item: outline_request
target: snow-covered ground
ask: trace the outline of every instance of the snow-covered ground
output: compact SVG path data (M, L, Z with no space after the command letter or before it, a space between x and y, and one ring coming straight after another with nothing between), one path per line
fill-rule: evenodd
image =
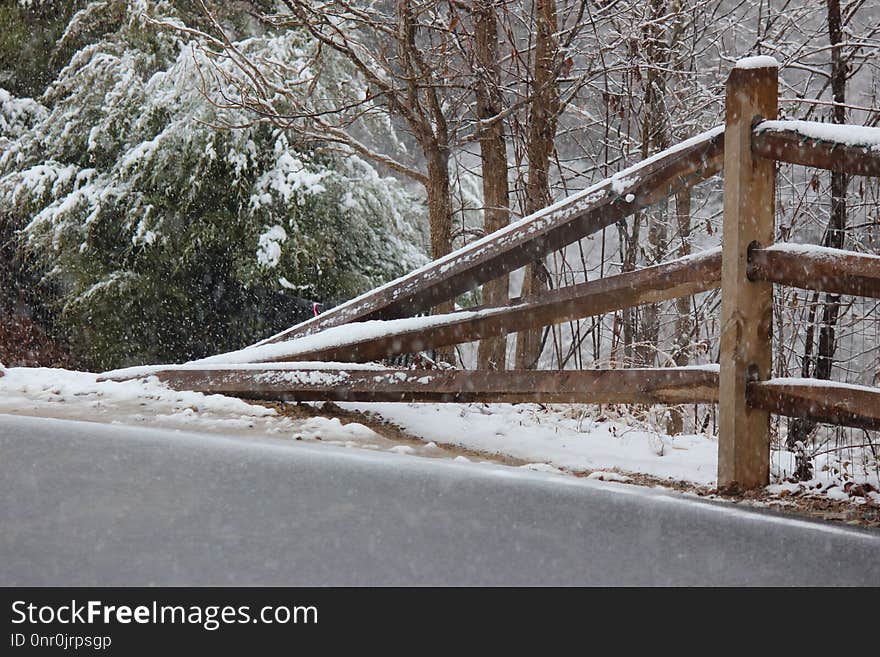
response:
M533 404L350 404L341 405L351 410L376 413L412 434L442 445L455 445L491 454L501 454L531 462L527 467L544 470L557 469L574 472L592 471L591 476L608 480L621 480L616 472L636 473L712 487L716 485L718 439L702 434L671 436L651 430L625 418L596 420L595 406L581 405L540 406ZM813 460L815 471L814 479L796 484L786 482L795 470L795 454L785 450L773 450L771 454L771 492L826 494L833 499L857 499L844 490L856 484L869 484L871 488L880 488L876 461L869 450L849 449L817 455ZM866 498L880 505L880 494L870 491Z
M586 471L616 469L714 486L717 466L717 441L702 435L686 435L671 437L617 421L598 421L591 416L596 407L575 405L497 404L446 404L349 403L340 405L344 408L376 413L412 434L439 444L450 444L493 454L501 454L538 464L571 471Z
M56 369L0 368L0 412L258 436L268 435L394 452L400 454L483 461L483 455L517 463L526 469L561 473L584 473L608 481L628 481L631 475L648 475L656 479L688 482L711 488L716 483L717 440L702 433L669 437L625 417L597 417L595 405L340 403L344 410L378 416L424 442L420 445L396 441L359 422L344 423L335 417L290 417L271 408L230 397L172 390L154 378L121 382L98 381L95 374ZM832 498L880 504L877 467L867 449L823 454L814 458L815 480L794 485L785 481L794 469L794 455L786 451L773 451L771 493L784 495L819 494ZM853 485L869 483L867 494L850 496Z
M0 367L0 413L6 413L127 424L228 433L282 436L305 440L328 437L338 441L354 441L363 446L381 443L381 437L369 428L359 423L342 424L338 419L319 417L297 419L281 415L275 409L227 396L173 390L154 379L115 382L107 381L97 382L97 374L46 368L5 368Z

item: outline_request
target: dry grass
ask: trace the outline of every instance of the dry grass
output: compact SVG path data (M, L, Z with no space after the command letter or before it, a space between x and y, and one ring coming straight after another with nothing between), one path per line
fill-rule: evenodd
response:
M29 319L13 316L3 316L0 320L0 363L8 367L59 367L72 368L74 364L72 357L61 345L50 338L40 326Z

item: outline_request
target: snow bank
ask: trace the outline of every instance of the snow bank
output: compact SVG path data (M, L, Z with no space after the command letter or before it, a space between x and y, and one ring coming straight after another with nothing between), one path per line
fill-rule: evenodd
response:
M171 390L154 379L144 379L121 382L97 381L97 374L50 368L8 368L0 382L0 393L7 397L57 398L53 401L61 401L85 397L95 398L100 397L104 402L123 401L142 399L213 412L222 412L257 417L275 415L275 411L265 407L247 403L239 399L220 395L206 395L201 393Z
M573 415L570 407L551 407L549 412L534 404L507 405L503 404L451 404L341 403L344 408L374 412L415 435L441 445L452 445L525 460L532 466L537 463L573 471L617 469L648 474L662 478L682 479L705 485L715 485L717 465L717 441L702 435L686 435L671 437L613 421L600 421Z
M385 441L379 434L359 423L342 424L338 418L317 417L297 419L279 415L274 409L223 395L208 395L196 392L173 390L159 382L155 377L121 382L97 380L97 374L46 368L0 368L0 413L24 414L37 416L151 426L256 436L272 435L300 440L321 440L369 446Z
M0 368L0 412L202 431L257 437L271 435L298 440L320 440L332 445L389 450L400 455L449 456L437 445L458 447L515 458L525 462L524 469L552 473L591 471L591 478L624 483L630 479L619 471L713 486L716 480L717 440L700 434L671 437L622 420L594 419L589 415L596 407L585 405L340 403L346 409L375 413L425 441L425 445L399 445L357 422L343 423L337 418L314 417L299 419L279 415L274 409L224 396L172 390L153 377L122 382L98 381L95 374L43 368ZM800 484L775 483L770 493L821 495L835 499L849 499L848 486L867 481L875 492L880 485L866 450L854 448L815 456L814 463L815 480ZM771 459L772 481L781 483L796 470L795 453L774 450ZM265 368L279 375L308 375L310 369L247 365L228 369ZM315 368L326 369L327 363L311 363ZM868 496L851 500L857 503L866 501ZM455 460L470 462L467 457L459 456Z
M717 439L701 434L671 436L618 420L594 419L590 417L596 406L475 404L437 404L341 403L344 408L376 413L412 434L440 445L455 446L516 458L526 462L525 469L549 472L569 471L578 472L590 471L593 478L605 481L626 482L629 477L616 471L645 474L661 479L679 480L712 487L717 481ZM866 482L880 489L880 481L869 451L857 448L817 455L814 459L815 479L811 486L818 494L833 490L842 493L847 482ZM771 482L782 482L793 474L797 466L795 454L786 450L771 451Z

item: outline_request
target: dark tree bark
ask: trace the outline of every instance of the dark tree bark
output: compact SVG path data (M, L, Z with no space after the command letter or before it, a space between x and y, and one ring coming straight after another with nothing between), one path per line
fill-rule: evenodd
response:
M651 19L645 26L645 41L647 69L644 102L642 152L643 159L658 151L669 148L669 131L665 105L666 77L669 66L669 46L662 37L663 25L668 9L666 0L651 0ZM647 211L648 264L656 264L665 258L668 239L668 202L664 201ZM653 365L656 360L656 348L659 338L659 304L648 304L641 310L642 318L639 345L635 352L638 363L647 366Z
M494 0L477 0L472 7L475 37L476 83L476 106L478 119L481 123L480 132L480 144L484 213L484 225L487 235L509 224L509 193L507 148L503 120L490 121L502 112L501 74L499 60L497 13ZM506 366L506 337L481 340L478 350L478 369L504 370ZM509 298L509 279L506 275L482 285L483 303L495 306L503 305Z
M453 211L450 192L449 159L449 149L433 144L424 144L427 163L428 178L425 185L426 189L431 241L431 253L433 260L451 253L451 235Z
M677 315L675 323L675 342L673 357L676 366L683 366L688 365L690 358L689 348L693 331L693 324L691 316L691 297L679 297L675 303ZM684 189L676 194L676 215L680 240L677 256L683 257L691 254L691 246L689 240L691 229L691 189ZM670 414L667 426L667 432L671 435L676 435L683 432L683 414L681 408L673 406L670 410Z
M846 94L847 62L844 58L842 44L844 37L839 0L826 0L828 30L831 47L831 83L833 102L832 122L836 124L846 124ZM825 294L816 356L813 371L814 378L830 380L836 346L835 330L840 310L840 295ZM847 218L846 196L849 177L845 173L833 172L831 176L831 210L823 245L834 248L844 248ZM817 423L804 419L797 419L790 424L787 442L789 449L794 448L797 442L805 442ZM805 345L804 360L802 370L808 373L814 345L812 326L810 328L809 340ZM807 463L799 463L797 474L803 478L810 478L810 469Z
M437 259L451 252L451 237L453 217L453 209L450 191L449 160L449 148L430 143L421 145L426 156L428 176L425 184L427 196L432 258ZM442 347L434 351L434 358L440 362L454 363L454 347ZM454 307L452 300L439 305L433 309L435 315L451 312Z
M549 180L550 160L553 153L560 109L560 92L557 78L559 50L556 35L558 27L556 0L536 0L536 27L532 95L529 117L529 130L527 146L528 169L526 187L526 213L531 214L549 205L551 200ZM540 329L517 333L516 369L535 369L540 355L542 333ZM538 261L525 268L522 295L537 294L549 288L549 277L543 261Z

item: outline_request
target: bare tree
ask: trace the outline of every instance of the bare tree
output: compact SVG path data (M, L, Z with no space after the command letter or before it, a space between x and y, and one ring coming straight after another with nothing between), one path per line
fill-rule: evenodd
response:
M484 227L487 234L508 225L510 218L507 145L504 122L501 117L504 102L501 84L501 71L498 42L498 18L495 0L476 0L471 7L474 29L476 111L477 115L480 147L484 213ZM478 352L478 368L504 370L506 365L506 339L502 337L481 340ZM495 306L504 304L508 299L508 277L504 276L483 285L483 302Z
M307 64L292 72L286 62L251 59L228 38L205 0L198 0L214 30L209 34L202 32L212 57L228 56L235 64L240 74L228 81L235 94L225 96L222 101L251 111L257 118L291 130L320 147L359 154L425 186L431 234L431 256L437 259L451 251L452 215L449 168L450 157L459 135L457 118L463 86L448 77L449 68L445 58L450 51L449 16L441 4L397 0L389 9L338 0L318 4L302 0L283 0L288 13L267 15L255 13L269 28L305 31L317 44ZM419 147L421 159L411 162L403 161L380 139L371 144L363 140L363 119L383 113L399 120ZM323 104L316 104L310 94L323 76L328 76L327 51L348 63L354 75L362 77L366 91L362 98L349 98L342 89L339 98L320 99ZM212 74L225 75L218 67Z
M528 167L525 197L525 210L528 215L551 204L550 182L550 163L554 149L559 116L562 107L559 85L557 78L561 69L559 45L557 40L558 24L556 0L535 0L535 39L531 80L531 100L528 121L528 136L526 147ZM517 337L516 366L519 370L536 368L541 348L541 329L519 332ZM536 294L548 288L548 274L543 260L539 260L525 268L522 290L523 295Z
M845 59L842 46L844 39L840 0L826 0L828 37L831 47L831 68L830 81L833 101L832 122L843 125L847 121L846 98L846 88L849 64ZM818 349L812 374L815 378L828 380L831 376L835 349L835 329L840 311L840 295L826 293L819 333ZM847 218L846 200L848 181L848 175L842 172L831 172L831 206L830 215L824 238L824 245L833 248L843 248L845 243ZM817 424L810 420L800 418L792 422L787 439L788 447L793 449L799 441L804 441ZM810 322L808 339L805 346L802 369L803 376L809 376L814 342L813 323ZM802 462L799 466L799 475L809 478L809 466Z
M669 146L669 130L666 103L666 80L670 66L670 45L664 33L669 20L667 0L651 0L644 26L644 44L646 73L642 117L642 159ZM657 206L646 211L648 247L647 264L657 264L665 258L668 238L668 200L663 200ZM659 304L647 304L642 311L639 344L636 350L636 360L643 365L652 365L656 359L656 350L660 329Z
M315 45L306 64L294 69L285 61L250 58L228 38L205 0L197 0L212 26L210 33L172 26L201 36L208 59L226 57L234 63L239 75L231 76L218 66L210 74L227 77L227 88L235 90L216 102L247 109L258 119L291 130L320 149L356 153L423 185L426 193L432 259L451 253L454 215L451 193L450 160L461 135L461 116L470 84L458 78L451 63L457 54L450 24L455 14L447 3L400 0L385 5L334 0L318 3L305 0L282 0L287 13L266 15L254 10L254 14L271 30L292 30L309 35ZM419 157L402 160L386 134L372 135L363 126L375 118L385 117L403 127L418 148ZM336 80L337 93L328 98L315 98L315 91L331 73L330 57L344 62L363 83L363 97L353 98L347 85ZM444 360L452 360L452 348L443 348L437 355ZM441 312L452 310L452 302L443 303L434 311Z

